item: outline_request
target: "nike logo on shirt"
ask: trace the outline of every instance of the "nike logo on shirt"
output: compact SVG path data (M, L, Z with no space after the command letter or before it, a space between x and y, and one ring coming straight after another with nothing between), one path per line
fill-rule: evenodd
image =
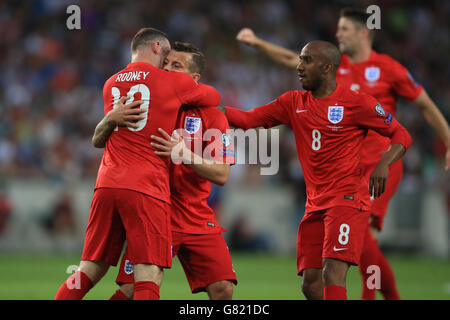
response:
M349 248L336 248L334 245L333 250L336 252L344 250L347 250Z
M296 109L296 113L299 113L309 111L306 109L301 109L303 110Z

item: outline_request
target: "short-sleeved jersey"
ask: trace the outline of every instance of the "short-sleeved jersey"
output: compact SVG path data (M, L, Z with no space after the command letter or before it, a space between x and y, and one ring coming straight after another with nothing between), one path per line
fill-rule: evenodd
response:
M170 173L172 213L171 218L173 231L194 234L203 234L218 233L226 231L219 224L212 209L208 206L207 202L211 189L211 182L197 174L192 168L183 164L172 164ZM223 113L215 108L201 108L190 106L183 106L180 111L177 122L176 129L182 129L185 142L192 151L206 159L215 160L222 163L234 164L235 160L233 143L227 119Z
M226 107L226 115L231 126L247 129L262 126L267 128L282 124L288 125L293 131L295 137L298 156L303 170L307 191L306 213L338 206L347 206L356 208L360 210L367 210L370 202L368 185L364 180L364 175L361 169L361 152L363 141L368 129L372 129L385 136L390 137L392 143L400 143L407 149L411 143L411 138L409 134L396 120L390 113L386 112L376 99L368 95L355 92L345 89L338 85L335 90L330 96L323 98L314 98L309 91L291 91L284 94L274 101L270 103L247 112L232 108Z
M166 202L170 201L169 169L170 159L161 157L155 154L156 149L150 145L152 135L158 135L157 129L161 128L168 132L172 132L175 128L178 112L182 104L194 104L200 106L217 106L220 102L220 95L217 90L209 86L197 84L191 77L184 73L164 71L144 62L135 62L130 64L124 69L107 80L103 88L104 110L105 114L111 110L118 99L122 96L131 96L127 103L137 100L144 100L140 108L145 110L145 119L139 121L137 129L125 127L117 127L113 132L107 142L99 169L95 188L116 188L129 189L144 193Z
M336 76L337 82L343 87L368 94L377 99L386 111L395 116L396 112L396 106L399 95L410 101L417 98L424 88L414 80L408 70L397 61L387 55L378 53L373 50L368 60L360 63L351 63L347 54L342 54L341 63ZM382 152L386 151L390 144L389 139L380 135L373 131L369 130L367 137L364 143L363 154L363 161L374 164L381 158Z

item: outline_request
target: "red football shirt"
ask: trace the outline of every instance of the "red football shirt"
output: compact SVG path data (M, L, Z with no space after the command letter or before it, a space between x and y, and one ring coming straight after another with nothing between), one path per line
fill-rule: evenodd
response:
M337 73L337 81L340 85L350 89L368 94L376 98L387 112L395 116L396 112L396 104L399 96L411 101L416 99L424 88L414 81L407 69L398 62L387 55L378 53L372 50L371 54L368 60L360 63L351 63L347 54L342 54L341 63ZM375 165L382 156L382 152L386 151L390 144L389 139L380 135L373 130L369 130L368 134L364 142L363 155L363 161L371 165Z
M409 134L396 120L390 113L385 112L377 100L368 95L356 93L339 85L330 96L319 99L313 97L309 91L291 91L284 94L274 101L270 103L247 112L227 107L226 112L230 125L245 129L262 126L267 128L282 124L286 124L293 130L296 142L298 156L303 169L307 190L306 212L311 212L337 206L348 206L367 211L369 203L369 191L368 184L364 182L364 175L361 169L361 151L364 138L369 128L375 130L382 135L390 137L392 143L401 143L407 149L411 143L411 138Z
M95 189L104 187L129 189L144 193L164 201L170 202L169 167L170 159L161 157L155 154L156 149L150 145L151 140L150 136L159 134L157 129L161 128L168 132L172 132L175 127L178 112L182 104L194 104L200 106L217 106L220 102L221 97L217 90L204 84L197 84L188 74L177 72L168 72L144 62L129 63L126 68L114 75L106 81L103 90L104 108L105 114L111 110L115 102L122 96L133 96L126 103L130 103L135 100L141 100L145 102L139 107L147 110L144 114L146 118L138 122L139 128L118 127L113 132L106 144L98 174Z
M194 234L203 234L218 233L227 231L218 224L212 209L208 206L207 202L211 189L211 182L200 176L189 166L182 164L177 165L172 164L170 173L171 181L171 195L172 211L171 218L173 231ZM206 159L213 159L224 163L235 164L234 149L227 119L223 113L215 108L201 108L189 106L183 106L179 114L176 128L185 129L183 136L186 143L192 151Z

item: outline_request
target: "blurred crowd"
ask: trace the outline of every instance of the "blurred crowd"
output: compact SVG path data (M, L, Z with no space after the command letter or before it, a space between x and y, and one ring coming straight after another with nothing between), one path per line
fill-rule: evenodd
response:
M202 80L216 87L222 93L222 104L242 107L248 109L267 103L288 90L301 89L295 73L272 63L253 49L238 43L234 37L242 27L251 27L258 36L298 51L309 40L320 39L335 42L335 32L340 8L353 5L366 7L370 2L339 0L320 2L316 1L274 0L160 0L114 1L30 0L0 2L0 133L0 177L43 177L66 182L72 182L86 178L95 178L102 152L92 147L91 138L96 124L103 116L102 87L106 79L130 62L130 40L140 27L148 26L155 27L167 33L171 39L192 42L206 53L207 65ZM374 46L378 51L389 54L408 68L415 79L425 87L448 120L450 115L450 85L450 66L448 59L450 51L450 1L384 1L381 5L381 29L376 34ZM420 184L424 179L435 183L445 148L415 108L401 100L398 116L414 137L414 144L405 160L405 178ZM254 170L237 167L232 172L232 183L293 183L299 195L299 203L304 201L303 179L291 133L282 128L280 141L281 161L279 175L266 177L254 175L248 180L243 172L251 175ZM81 30L68 30L66 7L76 3L81 9ZM448 181L442 185L449 190Z

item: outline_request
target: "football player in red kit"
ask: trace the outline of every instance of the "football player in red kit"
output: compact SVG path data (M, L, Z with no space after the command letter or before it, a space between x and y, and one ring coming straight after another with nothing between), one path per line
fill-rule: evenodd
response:
M234 149L229 133L228 122L224 114L215 108L201 108L185 105L179 111L176 127L182 129L180 133L183 137L184 155L181 159L186 159L186 164L171 164L170 169L172 249L172 256L178 256L186 275L192 292L206 291L210 299L232 299L233 289L232 283L237 284L237 281L228 247L222 235L225 230L219 224L212 209L207 204L212 182L219 185L225 185L229 174L230 164L234 164ZM200 79L205 63L205 57L201 51L190 43L175 42L171 51L164 62L164 70L188 73L196 82ZM123 257L116 282L120 287L110 299L116 300L133 298L133 267L126 252ZM180 144L172 139L165 131L160 131L161 137L154 137L153 145L161 150L156 154L170 158L173 148ZM137 118L127 119L127 113L138 115L141 111L121 104L106 117L114 117L116 124L123 125L129 120L137 120ZM112 130L104 130L99 124L94 135L93 142L96 147L103 147ZM215 163L209 163L204 159L215 160ZM190 161L191 155L197 158Z
M126 240L130 262L134 265L135 299L159 299L159 287L161 283L164 268L170 268L172 262L169 206L170 196L169 171L170 160L155 154L156 148L150 145L151 136L158 133L158 127L170 132L174 130L178 112L182 104L194 104L198 106L217 106L220 102L220 94L210 86L198 84L189 76L183 73L170 73L161 69L164 61L171 48L167 35L153 28L143 28L135 35L131 44L131 63L125 68L108 79L104 85L103 94L105 114L109 112L123 96L128 96L129 103L139 100L140 108L144 110L135 126L116 127L107 122L113 132L106 143L98 174L86 232L85 241L79 269L62 284L57 293L55 299L81 299L102 277L111 265L116 265Z
M427 121L436 131L446 146L445 169L450 169L450 130L447 122L439 110L430 98L422 86L415 82L406 68L398 62L387 55L378 53L371 48L375 30L370 30L365 26L369 15L362 10L346 8L341 11L336 34L342 56L341 63L337 73L337 82L343 87L369 94L377 99L388 113L396 115L396 103L399 96L403 97L412 102L421 112ZM369 210L371 215L370 224L370 229L365 238L365 242L360 264L360 271L363 281L362 299L374 300L376 291L366 285L368 278L371 274L367 271L369 266L376 265L380 267L381 275L381 286L380 291L385 299L401 299L396 287L394 275L390 266L377 244L377 236L383 225L383 220L387 211L389 202L400 182L403 172L402 161L398 161L390 167L389 178L385 192L380 198L372 199ZM250 29L244 28L237 35L238 40L254 47L278 63L289 68L296 69L298 62L298 55L292 51L273 44L257 37ZM384 137L373 130L369 130L362 151L362 165L367 177L390 144L389 138Z
M289 91L270 103L247 112L226 106L225 113L231 126L245 129L263 126L267 128L282 124L288 125L293 131L295 137L298 156L304 173L307 191L307 199L305 215L299 225L297 241L297 271L303 278L302 289L307 299L346 299L345 279L350 264L359 264L363 242L369 219L370 193L377 199L384 193L390 166L402 156L411 143L411 138L409 134L390 113L386 111L376 99L366 94L359 94L336 82L336 75L341 59L339 49L329 42L314 41L307 44L301 51L297 68L300 80L305 91ZM364 139L369 129L390 138L391 145L379 160L370 175L370 182L366 183L361 154Z

